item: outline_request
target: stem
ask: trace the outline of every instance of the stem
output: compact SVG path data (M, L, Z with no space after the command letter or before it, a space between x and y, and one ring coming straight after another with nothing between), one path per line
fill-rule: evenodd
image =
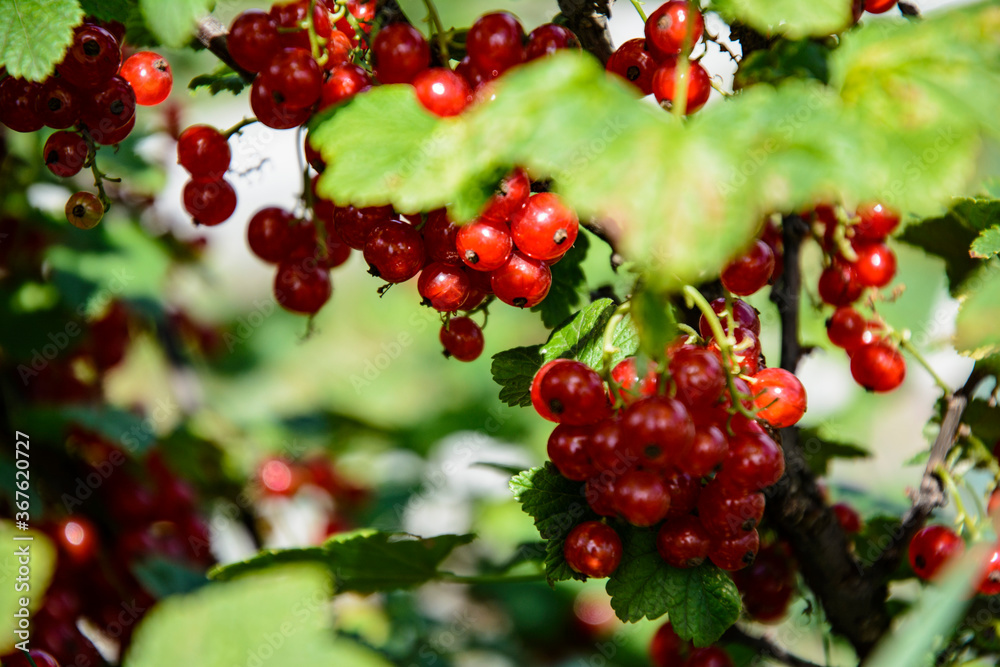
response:
M626 301L617 307L608 321L604 331L603 342L602 374L606 377L610 377L611 367L611 362L615 353L620 350L613 344L615 332L618 325L630 311L631 305L631 301Z
M315 0L309 0L306 24L312 54L317 63L321 67L325 64L328 59L328 54L324 47L327 41L318 35L315 28L314 17Z
M789 653L766 637L757 637L749 634L736 626L731 626L723 636L721 640L746 646L756 651L757 655L752 664L756 664L760 658L768 658L791 667L820 667L819 665Z
M243 128L259 121L255 118L243 118L243 119L230 128L220 133L228 140L234 135L241 133Z
M926 359L909 339L908 331L904 333L900 343L902 348L909 352L919 364L925 368L932 377L937 385L948 395L952 394L952 389L936 372Z
M583 49L598 58L602 65L606 64L614 50L608 26L608 18L611 12L611 7L613 0L558 0L559 9L566 20L566 25L578 38Z
M460 575L448 572L443 572L439 574L441 581L452 583L471 584L517 583L528 583L544 581L546 577L544 572L532 574L508 576L509 575Z
M207 16L198 23L197 40L201 43L220 60L232 69L248 84L252 83L255 74L248 72L237 64L230 55L227 45L227 29L213 16Z
M721 85L716 82L714 78L710 78L709 80L711 87L725 97L730 97L734 94L724 89Z
M680 56L676 68L674 92L671 108L673 115L679 118L683 118L686 114L686 110L687 95L689 86L690 64L688 57L687 49L685 49ZM688 20L688 24L692 23Z
M972 518L968 513L962 500L954 480L947 467L943 464L938 464L935 468L935 473L941 481L944 488L955 505L957 514L957 518L965 527L974 541L979 540L979 530Z
M435 38L438 43L442 60L446 66L450 59L448 49L447 40L444 28L433 0L422 0L427 10L429 22L432 26Z
M647 16L642 7L642 3L638 0L631 0L632 5L633 5L640 17L644 23L647 21Z

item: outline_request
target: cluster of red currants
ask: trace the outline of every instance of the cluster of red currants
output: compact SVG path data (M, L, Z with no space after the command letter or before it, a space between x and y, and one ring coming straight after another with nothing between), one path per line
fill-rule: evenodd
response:
M699 110L708 101L712 88L709 74L697 59L681 60L680 55L689 53L704 35L704 21L696 3L690 3L686 0L672 0L658 7L647 19L644 28L644 38L631 39L623 43L612 55L605 66L607 70L630 82L645 95L653 94L658 102L667 108L672 108L678 87L686 87L685 112L689 114Z
M756 406L758 416L781 428L796 423L805 411L805 393L795 376L780 369L760 369L759 347L753 362L757 394L742 377L730 377L718 348L679 340L668 348L663 373L652 363L641 376L632 357L619 362L610 372L610 391L598 373L579 361L560 359L545 364L532 380L531 399L541 417L558 423L548 441L548 457L564 477L585 483L585 497L592 510L603 517L617 517L640 528L658 525L657 548L665 561L675 567L693 567L708 558L720 568L734 572L752 563L760 542L756 529L765 509L762 490L778 481L785 469L781 449L752 416ZM578 524L567 537L564 552L572 569L594 578L608 576L617 568L622 554L620 539L611 525L597 520ZM755 311L739 300L733 311L752 321L736 321L750 333L760 328ZM751 363L746 349L743 364ZM725 299L715 304L725 310ZM734 393L740 405L733 406Z
M84 617L108 639L117 643L123 652L142 616L155 602L155 595L146 589L133 574L132 564L149 558L162 557L201 570L214 563L208 548L209 534L196 509L197 497L193 488L169 468L158 451L149 452L140 466L129 460L126 451L83 429L74 429L67 446L77 452L81 462L76 488L62 497L64 505L77 512L49 522L42 527L57 546L57 566L42 605L33 618L33 642L63 664L104 664L92 642L78 629L79 620ZM77 510L97 497L108 516L86 515ZM90 662L79 662L81 655Z
M683 640L677 635L670 622L666 622L657 630L650 644L650 658L654 667L734 667L734 662L727 652L721 647L713 645L696 649L689 641Z
M47 138L43 150L44 163L54 175L65 178L73 176L94 160L98 145L114 145L125 139L134 128L136 105L155 105L167 98L172 86L172 75L168 62L154 52L140 51L122 61L122 25L114 23L103 26L89 20L75 29L73 41L52 75L42 82L32 82L9 76L0 81L0 122L17 132L35 132L44 126L57 130ZM96 226L106 209L95 194L79 191L71 197L66 207L67 218L73 225L86 229Z
M879 320L868 320L851 305L860 300L866 288L878 289L889 285L896 273L896 257L885 241L900 223L899 214L883 204L870 203L859 206L854 219L845 224L839 220L835 208L825 205L817 206L812 213L817 238L830 257L830 263L821 274L818 284L820 299L837 308L826 323L830 341L847 352L851 359L851 371L855 380L868 391L887 392L899 387L905 377L906 365L897 345L887 336L883 335L884 327Z
M923 580L933 580L949 563L958 558L964 553L965 544L962 538L951 528L941 525L930 525L921 529L911 538L908 551L908 559L913 572ZM1000 544L996 544L988 554L983 565L976 591L981 595L1000 595ZM1000 509L1000 495L996 490L990 498L988 510L991 515Z

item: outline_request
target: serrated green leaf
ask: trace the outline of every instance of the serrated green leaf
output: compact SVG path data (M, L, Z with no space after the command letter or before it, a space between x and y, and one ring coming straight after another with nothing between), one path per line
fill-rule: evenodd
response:
M29 602L28 609L32 612L37 611L41 606L56 566L57 551L50 539L43 533L36 530L19 531L12 521L0 521L0 538L5 546L3 554L0 558L0 565L7 576L3 592L0 596L0 611L6 619L16 619L15 614L21 609L20 598L28 598ZM14 576L23 562L19 562L18 548L28 546L30 557L30 572L27 580L28 590L16 590ZM20 639L10 630L17 624L8 622L8 630L0 641L0 654L7 654ZM31 537L31 541L13 541L24 537Z
M540 535L545 541L546 556L544 562L547 580L552 583L573 578L582 580L586 577L572 570L566 562L563 551L565 537L572 528L583 521L596 519L597 515L591 510L583 494L583 483L570 481L561 475L548 461L544 466L526 471L514 477L510 483L510 488L523 510L533 518Z
M737 620L741 609L740 597L735 585L728 575L710 563L687 569L674 568L666 564L656 550L656 530L626 526L618 528L623 542L622 565L610 577L606 587L613 608L620 619L626 622L637 622L643 618L655 619L667 613L674 629L682 638L692 640L696 646L705 646L714 642Z
M197 22L209 13L214 4L214 0L175 0L171 2L163 2L159 0L137 0L146 24L152 33L166 46L179 47L186 45L195 34Z
M63 57L73 38L73 29L82 22L84 14L77 0L0 0L0 14L6 18L0 26L0 67L5 67L10 75L40 82L53 73L55 66Z
M945 263L945 269L951 293L956 295L963 281L982 263L970 256L969 249L976 236L975 232L964 225L957 217L950 213L948 215L930 218L916 224L909 224L898 237L899 240L920 248L929 254L941 258Z
M222 64L209 74L202 74L194 77L188 84L189 90L195 91L201 88L207 88L213 96L225 90L237 96L248 84L242 77L227 65Z
M595 367L594 355L590 343L603 336L603 330L611 316L615 304L609 299L605 298L593 302L577 313L572 320L554 331L541 349L544 361L565 357L574 358Z
M738 20L765 34L783 34L794 39L811 36L823 36L837 33L851 26L853 22L851 14L851 0L820 0L816 2L804 3L793 0L713 0L711 8L731 20Z
M501 387L499 397L502 402L513 407L526 407L531 405L530 390L533 377L544 362L540 344L534 346L513 348L496 354L492 359L491 371L493 379Z
M581 303L581 288L585 288L585 276L581 265L585 258L590 245L587 235L581 231L573 247L552 268L552 285L546 298L532 310L540 313L544 325L548 328L554 328L570 318L575 309Z
M735 76L734 87L739 89L760 83L776 84L791 77L804 78L812 78L824 83L828 82L829 70L827 59L831 49L816 40L793 40L779 39L770 48L754 51L741 61Z
M132 12L137 6L137 0L80 0L80 4L87 16L91 16L103 21L117 21L124 24L128 19Z
M800 441L806 461L812 471L819 476L825 476L828 472L829 464L832 459L850 459L869 458L871 453L858 445L837 441L822 437L817 429L802 429L800 436Z
M994 259L969 277L961 286L960 306L956 321L956 328L953 341L956 348L961 354L977 359L982 359L1000 352L1000 328L996 327L1000 319L1000 260Z
M971 246L971 255L976 258L987 259L997 254L1000 254L1000 225L997 225L983 231L975 240Z

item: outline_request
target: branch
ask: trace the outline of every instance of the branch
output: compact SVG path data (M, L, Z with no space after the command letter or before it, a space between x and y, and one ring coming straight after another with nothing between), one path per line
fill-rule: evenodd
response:
M939 432L934 442L918 489L914 496L912 506L903 517L900 528L892 536L892 541L868 569L866 576L874 581L881 581L896 569L911 538L921 528L934 510L946 504L947 499L942 482L935 471L940 464L944 463L951 448L954 444L964 411L971 397L986 375L980 368L974 368L963 387L946 397L946 409Z
M408 19L396 0L379 0L376 4L376 13L374 22L381 26L385 26L392 23L401 22L409 23Z
M580 41L582 48L597 57L604 66L607 62L614 50L608 26L608 17L610 17L612 0L557 0L561 12L565 18L567 27L574 32Z
M793 667L820 667L820 665L793 655L774 643L766 637L756 637L745 632L741 629L734 625L727 630L722 637L721 641L744 645L758 652L756 658L769 659Z
M255 75L240 67L232 58L228 50L227 41L228 32L225 26L213 16L207 16L198 23L197 40L224 63L232 69L247 83L252 83Z

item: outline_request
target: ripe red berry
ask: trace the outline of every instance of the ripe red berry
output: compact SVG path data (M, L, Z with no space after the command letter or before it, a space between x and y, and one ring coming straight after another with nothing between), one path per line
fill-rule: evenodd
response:
M172 86L172 73L168 62L163 57L156 53L148 51L140 51L127 58L121 67L120 75L129 82L135 92L137 105L150 106L158 104L164 101L170 93Z
M677 397L687 406L692 409L713 404L719 398L726 386L726 376L722 363L716 354L706 348L686 347L675 352L670 362L669 369L677 390Z
M847 534L856 534L860 532L862 527L862 521L860 516L856 510L846 503L837 503L830 507L842 529Z
M737 326L748 329L759 337L761 329L760 321L756 309L741 299L732 299L732 316ZM730 329L729 318L725 315L727 303L725 298L718 298L711 302L712 309L719 317L724 332L728 333ZM707 340L713 337L711 328L704 313L699 319L699 330L703 338Z
M350 52L353 47L350 38L344 33L339 30L333 30L328 40L327 49L327 62L322 65L325 70L330 70L351 63L351 58Z
M394 213L391 206L365 207L361 208L349 206L337 207L334 213L334 223L336 231L343 241L352 248L358 250L363 250L373 227L378 223L391 220Z
M683 459L694 438L694 424L684 404L678 400L663 396L654 396L639 400L627 408L622 416L622 429L626 450L637 458L642 465L665 469L676 464Z
M381 29L374 39L372 49L376 77L382 84L401 83L411 83L419 72L427 68L430 62L430 50L426 39L413 27L407 23L400 22L391 24Z
M481 219L501 223L508 224L522 209L527 202L531 191L531 182L526 172L522 169L517 168L512 171L500 182L494 195L490 198L481 215Z
M754 492L748 494L734 493L719 483L710 483L703 488L698 500L698 511L699 519L708 533L717 538L731 539L739 537L756 528L763 516L765 505L764 493Z
M449 320L447 324L442 327L439 336L440 341L445 348L446 356L452 356L460 361L469 362L473 361L481 355L484 347L484 338L482 330L476 322L466 317L454 317Z
M392 219L376 223L372 228L364 247L364 257L370 268L369 273L391 283L405 282L416 275L424 265L425 254L422 239L419 232L411 225L401 221Z
M696 6L692 7L686 0L671 0L653 11L647 18L644 28L645 37L654 51L667 56L680 54L687 43L689 49L699 41L704 31L704 23L702 15Z
M859 223L852 228L854 232L854 239L869 241L882 241L894 231L899 225L900 217L897 211L880 203L870 202L859 206L856 213L860 218Z
M796 376L788 371L780 368L767 368L759 371L751 380L751 386L754 393L754 404L758 409L757 416L767 421L775 428L785 428L796 424L804 414L807 408L807 396L804 388Z
M563 476L574 481L585 481L594 475L596 471L589 452L589 427L564 424L558 424L549 436L547 444L547 453L549 458Z
M832 343L850 352L865 343L865 335L868 330L868 323L863 316L850 306L843 306L836 309L826 323L828 336Z
M525 60L524 46L525 35L522 26L512 14L505 12L495 12L483 16L476 20L470 28L466 40L466 48L471 61L484 71L493 72L494 77Z
M428 258L432 261L455 265L462 265L456 246L456 240L460 227L452 222L448 217L445 209L437 209L427 214L426 222L421 230Z
M587 447L594 465L597 470L621 473L636 461L630 461L628 456L621 447L621 431L619 422L614 419L607 419L589 427L590 431L590 439Z
M562 256L574 243L578 233L579 223L576 214L564 204L558 196L552 193L541 193L528 198L527 203L513 219L510 226L511 237L518 250L530 257L543 260L552 260Z
M880 392L886 392L891 391L900 385L905 377L906 366L904 359L895 346L884 340L861 346L855 350L851 358L851 372L856 382L869 391Z
M418 73L412 82L419 102L429 111L433 114L440 117L449 117L458 115L467 107L472 100L472 91L464 78L447 68L430 68Z
M664 519L670 510L671 502L669 491L661 475L650 470L635 468L624 473L615 480L612 501L613 507L625 520L634 525L642 527L655 525Z
M564 364L571 363L573 360L565 359L555 359L544 364L535 375L533 379L530 392L532 404L538 414L546 420L554 422L560 422L559 418L550 410L548 404L541 398L541 384L550 371L559 366Z
M578 361L570 361L552 366L539 381L539 398L559 423L564 424L579 425L594 424L610 416L610 410L604 385L600 375L588 366Z
M612 369L611 380L618 386L611 388L611 397L613 401L617 397L626 407L642 397L652 396L656 393L659 380L656 370L656 364L650 360L645 376L639 380L635 357L628 357L620 362Z
M734 667L733 660L723 648L716 646L707 646L709 647L697 648L692 650L683 666L685 667Z
M136 104L136 96L130 84L119 76L113 76L105 81L100 88L93 91L92 96L86 99L81 114L81 121L94 131L102 133L111 131L122 127L134 116Z
M286 257L291 249L291 233L290 228L293 218L291 213L279 207L267 207L255 213L249 222L247 230L248 243L252 252L258 257L266 262L277 263Z
M736 571L748 566L754 562L759 546L759 535L755 529L737 538L731 539L714 539L709 554L710 560L721 569L728 571Z
M655 59L645 48L645 43L644 39L634 38L626 41L615 51L609 59L606 66L607 71L613 73L632 84L641 91L643 95L653 94L653 78L659 66Z
M96 226L102 218L104 213L103 205L97 196L89 192L80 191L74 194L68 199L65 208L65 214L69 222L74 226L81 229L90 229Z
M923 528L911 538L908 555L910 565L916 575L922 579L927 580L933 579L935 576L948 561L961 555L964 551L965 546L962 538L951 529L942 525L931 525Z
M683 640L677 635L670 623L666 622L658 628L651 642L650 649L651 661L655 667L683 667L684 655L690 647L690 643Z
M117 128L112 127L109 121L104 122L98 127L92 126L88 126L91 135L95 142L102 145L112 145L117 144L124 140L131 132L134 128L135 122L135 114L123 125Z
M864 9L870 13L877 14L885 13L890 10L897 4L897 0L864 0Z
M326 81L322 86L319 109L322 110L350 99L359 93L371 88L372 82L366 71L362 68L356 65L348 63L334 68L330 72Z
M60 77L53 76L44 82L38 90L35 111L37 115L47 127L58 129L68 128L79 122L83 106L83 101L78 91Z
M580 49L579 41L571 30L562 26L551 23L547 23L535 28L528 36L528 42L525 52L525 59L529 61L551 54L563 49Z
M713 472L721 465L725 458L729 447L728 440L724 432L715 424L700 424L696 426L694 438L685 456L677 462L678 468L686 473L695 477L703 477Z
M787 553L777 544L761 547L753 564L742 570L733 573L732 577L742 595L744 608L749 617L760 623L773 623L781 620L787 612L789 603L795 591L795 576L794 567Z
M977 589L978 593L984 595L995 595L1000 594L1000 545L993 547L987 559L982 578L979 583Z
M231 24L227 38L227 45L231 56L238 65L250 72L260 72L268 66L280 47L277 25L271 15L259 9L249 9L239 14Z
M470 288L469 280L464 270L460 267L453 265L436 262L423 267L418 280L418 290L425 303L435 309L442 312L453 312L459 309L467 299Z
M469 85L474 92L474 97L486 85L495 78L492 70L484 70L473 63L470 57L466 55L455 68L455 72L461 76Z
M569 566L574 570L589 577L602 578L607 577L615 571L620 563L623 549L620 538L613 528L598 521L588 521L575 526L567 536L564 546L564 555Z
M708 555L711 539L697 517L688 515L667 520L658 531L656 544L659 555L671 566L681 568L693 567L702 563Z
M513 242L506 222L487 219L479 219L461 227L456 236L456 249L463 262L471 268L481 271L491 271L501 268L510 259L513 247Z
M277 2L271 6L270 15L277 25L280 45L285 48L294 48L308 51L310 47L309 35L306 26L310 4L308 0L294 0L290 2ZM313 27L319 37L323 39L329 38L332 28L326 6L323 2L316 2L313 7Z
M722 468L716 480L725 485L733 492L743 491L748 492L765 488L777 482L784 472L784 458L780 448L766 433L745 432L735 434L730 440L730 447Z
M41 86L35 82L29 82L21 78L9 76L0 81L0 121L13 131L25 133L37 131L43 126L43 122L36 112L38 98Z
M291 257L281 261L278 265L274 283L274 294L279 304L289 311L307 314L315 314L329 300L332 290L328 270L311 257Z
M896 257L892 250L883 243L875 242L860 242L853 245L858 258L853 264L858 283L863 286L882 287L891 282L896 272Z
M183 192L183 199L184 207L194 220L196 224L211 226L217 225L229 218L235 210L237 202L237 195L232 186L224 179L216 180L193 180L186 183Z
M370 33L376 14L377 4L375 0L347 0L346 7L348 11L355 19L362 33ZM348 35L351 40L353 46L357 46L358 42L358 38L354 28L345 16L337 21L335 25L337 29Z
M299 109L310 106L319 100L323 81L321 69L309 51L295 48L285 48L274 57L268 67L260 73L261 85L269 90L276 104L283 105L291 109Z
M70 562L76 565L82 565L90 562L96 556L99 546L100 540L97 529L89 519L81 515L73 515L61 520L54 525L52 537L62 555L68 558Z
M93 90L103 87L107 80L114 76L120 67L122 60L120 44L111 33L97 25L85 23L75 29L73 42L67 51L62 62L57 65L57 71L68 83L79 89Z
M856 301L861 295L863 287L858 280L853 266L837 256L830 265L822 272L818 282L818 291L821 299L825 302L835 306L844 306L849 305Z
M57 176L66 178L74 175L80 171L87 159L89 150L86 141L77 133L66 131L57 131L48 138L43 149L44 162L50 171Z
M706 70L698 62L692 61L688 63L687 73L683 78L687 78L687 88L685 114L691 114L697 111L706 104L710 96L711 90L710 78ZM670 108L674 102L675 89L678 83L678 62L673 56L664 61L656 71L653 78L652 85L653 93L658 102Z
M231 159L231 151L226 137L214 128L206 125L192 125L184 130L179 137L177 147L178 163L195 178L209 180L219 179L228 171Z
M752 245L748 251L734 259L723 268L720 278L724 287L735 295L744 296L753 294L766 285L771 278L775 263L775 258L770 246L758 239Z
M295 108L277 101L274 92L265 84L263 76L258 76L253 82L251 87L250 102L252 111L258 120L265 125L273 129L289 129L302 125L312 114L310 107Z
M496 297L505 303L519 308L532 307L541 302L547 295L552 282L551 270L545 261L532 259L514 250L506 263L491 273L491 286Z
M591 509L600 516L614 517L618 515L613 505L615 484L617 476L606 471L600 475L593 477L587 481L584 488L585 498Z

